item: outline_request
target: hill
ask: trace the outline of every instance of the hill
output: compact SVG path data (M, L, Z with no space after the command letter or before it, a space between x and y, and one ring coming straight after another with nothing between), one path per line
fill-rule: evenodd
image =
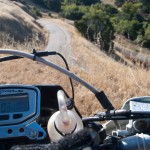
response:
M22 42L28 39L30 40L32 38L42 39L43 38L42 29L36 21L34 17L29 14L29 8L21 3L13 1L5 0L0 0L0 7L1 5L0 14L0 38L1 40L8 37L8 36L15 39L15 41L19 41Z
M98 89L104 90L106 94L116 108L120 108L127 99L135 96L139 96L150 95L150 89L149 91L150 83L150 72L142 69L138 67L134 67L125 65L125 62L117 62L112 58L108 57L105 53L101 52L98 47L93 44L83 37L72 24L70 24L64 19L53 19L58 25L62 25L64 28L70 32L71 39L70 43L71 43L72 56L75 62L78 66L71 64L70 70L80 77L88 82L94 86ZM10 61L5 63L1 63L0 72L0 84L12 83L17 84L60 84L71 96L71 91L69 82L68 78L67 78L58 72L50 68L44 66L33 61L29 61L24 59L20 60ZM82 114L82 115L86 116L102 110L102 109L99 103L94 97L95 96L78 83L74 82L75 92L75 101L77 106ZM11 16L14 10L14 8L19 9L19 13L26 13L26 20L30 19L29 24L33 18L33 24L34 22L34 18L22 10L19 3L14 2L6 3L10 1L0 1L0 2L4 3L7 7L10 6L7 12L6 18L12 18L13 21L17 18ZM23 49L28 50L28 48L23 46L18 42L11 41L16 44L5 43L7 42L3 40L3 45L0 45L0 48L13 48L23 50ZM16 14L22 17L22 14ZM26 41L25 46L29 43ZM20 23L22 26L22 22L20 19ZM59 63L62 65L62 62ZM19 18L17 21L19 22ZM41 45L41 43L38 44Z

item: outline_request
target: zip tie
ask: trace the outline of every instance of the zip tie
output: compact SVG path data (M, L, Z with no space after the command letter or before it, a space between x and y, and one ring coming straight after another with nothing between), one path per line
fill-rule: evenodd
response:
M33 49L33 55L34 53L33 61L37 60L36 59L37 53L35 49Z

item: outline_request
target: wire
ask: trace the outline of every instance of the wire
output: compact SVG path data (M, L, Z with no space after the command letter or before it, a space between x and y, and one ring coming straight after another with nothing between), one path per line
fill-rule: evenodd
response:
M52 55L58 55L61 59L62 57L62 59L64 62L68 71L70 71L68 64L66 60L63 56L64 55L60 55L62 54L55 52L57 51L46 52L48 51L42 52L38 52L34 49L33 48L33 53L30 54L34 54L34 56L33 60L37 59L36 58L36 56L41 57ZM5 56L7 57L0 58L0 62L2 62L12 60L24 58L25 57L15 56ZM71 87L72 91L72 100L74 100L74 94L75 96L74 92L74 89L72 79L69 77Z
M95 94L95 97L97 94L102 93L98 91L102 91L100 89L98 90L94 87L82 79L77 76L73 73L54 63L43 58L41 58L38 54L37 56L39 57L36 57L35 61L39 62L53 68L54 69L64 74L73 79L81 84L89 90L94 94ZM0 54L10 54L15 55L21 57L23 57L33 60L34 56L34 55L29 53L18 50L6 49L0 49ZM102 100L100 96L97 96L97 99L103 104L103 101L104 103L105 99L104 100L102 96ZM102 105L104 109L108 109L109 108L105 108L105 106L106 105ZM108 98L107 101L109 101ZM106 102L109 103L111 102ZM46 53L48 53L47 51Z
M68 64L66 60L63 56L64 55L60 55L62 54L56 52L57 55L61 57L65 64L68 71L70 71ZM71 78L69 77L71 87L72 91L72 98L74 101L74 88L73 83Z
M127 116L129 117L123 116L114 116L116 117L112 116L107 117L99 116L101 117L96 116L92 117L82 118L82 121L85 122L100 121L112 120L115 121L122 120L137 119L149 118L150 116L150 115L137 115L135 116Z

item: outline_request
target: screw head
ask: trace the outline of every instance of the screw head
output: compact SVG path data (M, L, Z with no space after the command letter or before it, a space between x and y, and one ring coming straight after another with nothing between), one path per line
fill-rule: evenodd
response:
M33 130L31 130L29 134L31 138L36 138L37 136L37 131Z

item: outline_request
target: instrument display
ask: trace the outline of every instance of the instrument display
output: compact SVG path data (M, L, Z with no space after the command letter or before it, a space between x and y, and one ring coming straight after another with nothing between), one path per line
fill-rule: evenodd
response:
M43 139L46 135L46 133L36 121L40 114L40 102L41 98L39 89L37 87L30 85L13 85L7 84L9 85L0 85L0 139L20 137L28 137L29 139L38 140Z
M0 96L0 114L5 113L21 112L24 112L29 110L29 97L27 93L24 93L20 94L8 95Z

